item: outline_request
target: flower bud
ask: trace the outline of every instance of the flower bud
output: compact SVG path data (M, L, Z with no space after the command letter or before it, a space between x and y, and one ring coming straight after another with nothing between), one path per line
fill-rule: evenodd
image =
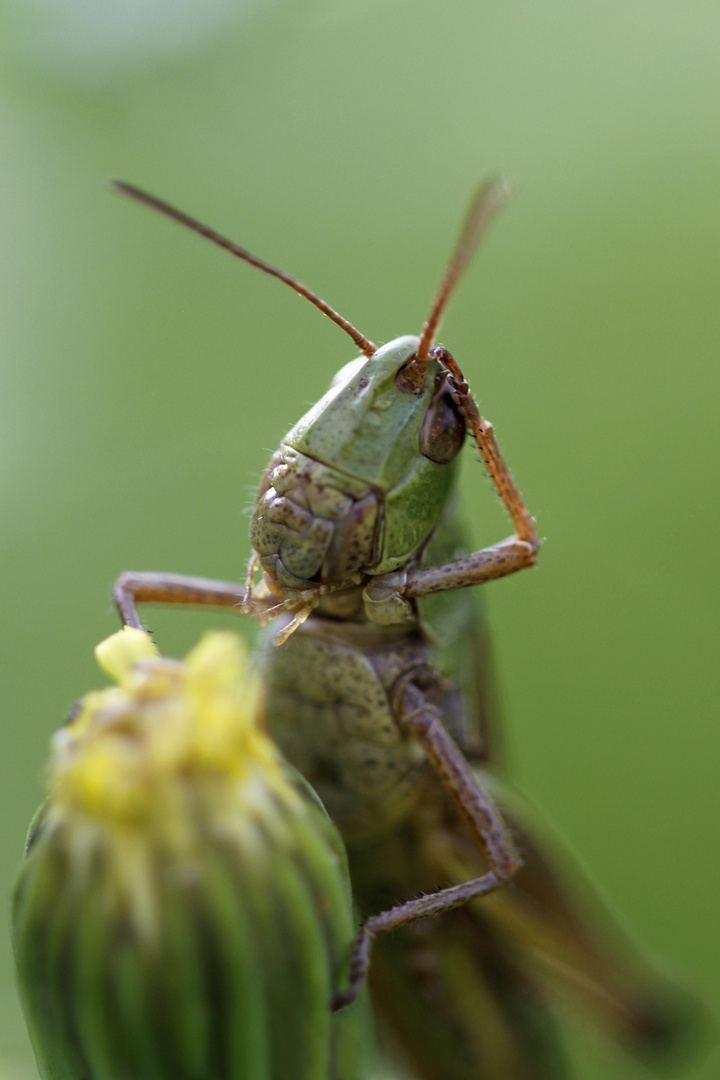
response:
M355 933L343 844L312 790L285 762L258 724L260 689L236 636L208 634L183 662L161 658L147 634L127 628L99 645L96 658L118 685L84 697L71 722L53 737L48 796L32 827L14 895L13 926L19 986L40 1072L44 1080L352 1080L362 1074L363 1004L333 1016L329 1002L343 975Z

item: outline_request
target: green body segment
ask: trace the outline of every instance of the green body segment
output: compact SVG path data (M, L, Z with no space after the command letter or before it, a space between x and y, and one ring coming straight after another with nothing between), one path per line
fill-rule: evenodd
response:
M280 649L269 653L267 671L269 728L274 737L315 788L347 840L369 838L388 829L409 812L417 797L423 764L412 742L403 737L395 722L388 699L388 690L408 659L412 662L422 659L422 642L410 640L390 628L368 634L355 624L311 618Z
M299 589L314 581L342 582L356 572L378 576L406 563L426 540L438 523L455 478L455 461L442 465L421 452L421 433L442 369L434 359L427 364L424 384L417 393L400 391L396 378L418 347L417 337L404 337L383 346L365 363L353 362L340 372L328 393L291 430L274 456L259 491L251 525L251 539L270 584Z

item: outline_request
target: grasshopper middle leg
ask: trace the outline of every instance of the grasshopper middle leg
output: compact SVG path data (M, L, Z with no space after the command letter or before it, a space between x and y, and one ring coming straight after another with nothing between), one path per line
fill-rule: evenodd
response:
M333 1008L338 1009L353 1002L359 994L369 965L372 942L377 935L397 928L411 921L436 915L460 906L470 900L490 893L505 885L521 868L521 861L506 828L501 814L488 794L479 787L474 774L464 756L444 727L439 711L429 702L420 686L410 677L399 681L395 696L397 720L400 726L420 742L440 780L457 808L490 868L482 876L395 906L368 918L362 926L351 955L348 987L333 998Z

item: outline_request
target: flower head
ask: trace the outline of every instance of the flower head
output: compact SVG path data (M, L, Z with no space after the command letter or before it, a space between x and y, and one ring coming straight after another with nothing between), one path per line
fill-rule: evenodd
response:
M14 900L14 935L19 982L41 1074L48 1080L185 1080L281 1080L327 1080L331 1076L354 1077L358 1067L358 1017L330 1015L329 1002L352 945L353 922L344 851L338 835L311 789L284 761L260 725L261 690L239 639L229 634L208 634L183 662L162 658L145 632L125 628L96 649L97 660L117 685L84 696L71 722L54 736L48 774L48 799L32 829Z

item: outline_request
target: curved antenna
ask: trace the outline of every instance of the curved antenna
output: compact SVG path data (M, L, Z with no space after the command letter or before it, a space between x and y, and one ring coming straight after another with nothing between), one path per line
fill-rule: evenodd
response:
M110 183L114 190L127 196L156 210L209 240L243 260L284 282L299 294L307 299L349 335L364 355L370 358L376 350L376 346L322 299L301 283L269 263L257 257L243 248L167 203L128 183L115 180Z
M486 178L480 185L472 200L451 261L424 326L417 354L417 363L426 363L445 307L453 289L473 254L476 247L496 213L508 200L510 193L509 185L503 175Z

